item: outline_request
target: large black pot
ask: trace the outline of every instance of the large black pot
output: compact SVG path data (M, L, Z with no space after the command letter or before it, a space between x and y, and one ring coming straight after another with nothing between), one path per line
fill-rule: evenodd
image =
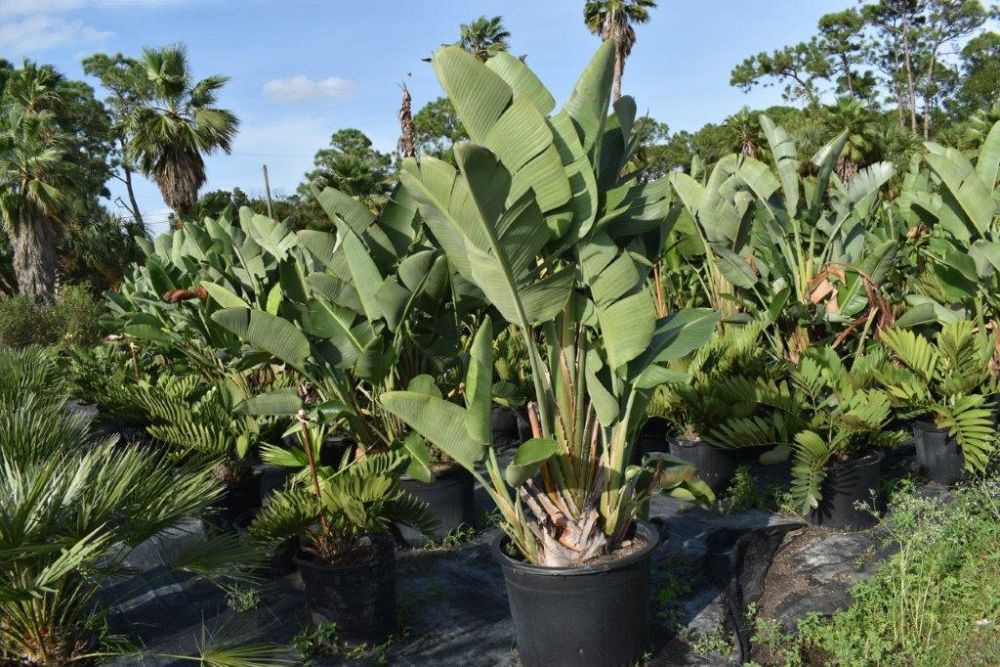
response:
M649 417L637 433L635 443L632 448L629 462L633 465L640 465L645 456L652 453L669 453L669 435L670 425L665 419L657 417Z
M877 516L870 511L874 499L874 510L880 514L883 510L883 501L880 481L881 465L884 456L883 452L874 452L860 458L832 464L829 468L821 489L822 498L818 507L809 514L808 519L811 524L827 528L861 530L869 528L878 522ZM860 502L868 506L861 510L855 505Z
M227 485L225 494L208 509L202 516L202 523L206 531L227 532L237 532L237 519L244 514L261 508L260 477L255 471Z
M493 556L502 566L521 662L529 667L607 667L634 665L641 657L649 643L650 560L659 539L658 533L649 524L637 523L636 535L647 542L641 549L618 560L573 568L550 568L537 566L512 558L504 552L509 539L502 535L493 543Z
M932 422L914 422L913 429L917 463L923 472L933 481L946 485L950 485L961 481L967 477L964 458L961 448L956 439L950 436L947 430L938 428Z
M475 523L474 492L474 479L468 471L456 465L436 474L433 482L428 484L406 477L402 478L401 484L404 489L429 505L432 513L438 522L438 527L430 534L440 539L461 525L471 526Z
M381 643L394 634L397 628L394 545L392 539L386 536L375 536L371 538L377 546L374 557L369 561L344 565L334 565L318 562L304 554L294 557L304 582L307 614L313 624L336 623L339 636L349 641Z
M518 442L519 438L517 411L497 405L493 405L491 409L491 433L494 446L502 448Z
M670 454L694 465L697 469L699 478L710 486L715 493L726 489L734 474L737 464L736 458L732 452L714 447L703 441L694 441L678 439L671 439L669 446Z

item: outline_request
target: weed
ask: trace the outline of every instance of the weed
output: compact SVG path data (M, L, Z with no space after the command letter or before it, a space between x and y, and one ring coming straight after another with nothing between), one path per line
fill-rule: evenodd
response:
M337 658L350 662L357 661L375 667L388 666L388 649L396 638L396 636L380 644L351 644L341 641L336 623L323 623L305 628L291 640L291 646L299 653L306 664L316 659L327 658Z
M442 550L454 548L472 540L476 537L478 533L475 528L463 523L451 530L439 540L430 540L422 547L426 550Z
M258 587L253 585L237 585L229 589L227 593L227 606L231 609L237 612L246 612L254 609L258 607L261 601L260 591Z

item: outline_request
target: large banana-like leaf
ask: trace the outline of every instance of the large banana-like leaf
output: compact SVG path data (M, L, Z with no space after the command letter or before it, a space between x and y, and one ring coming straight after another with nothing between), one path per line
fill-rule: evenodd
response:
M305 335L290 322L259 310L244 308L226 308L212 313L212 319L247 343L274 356L296 368L302 368L309 356L311 350L309 342Z

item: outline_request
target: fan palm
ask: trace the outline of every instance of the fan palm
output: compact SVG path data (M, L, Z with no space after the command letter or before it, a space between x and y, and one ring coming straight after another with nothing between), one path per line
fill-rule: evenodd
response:
M613 98L616 102L621 96L621 82L625 59L629 56L636 41L636 36L633 24L644 23L650 19L649 10L656 8L656 0L587 0L584 7L584 20L590 32L600 35L603 41L611 40L615 46L615 63L613 79Z
M146 49L140 61L150 83L151 97L135 108L128 123L133 138L128 147L128 159L133 160L141 172L156 182L166 203L179 214L186 215L197 201L198 190L206 181L204 155L220 149L228 153L238 127L238 120L232 112L215 106L217 92L229 81L226 77L214 75L195 82L192 77L184 48L177 46L171 46L160 49Z
M20 293L40 301L50 302L54 292L57 272L56 249L62 226L61 213L67 198L67 191L72 181L63 146L66 138L55 129L50 112L28 113L25 108L15 105L9 111L0 130L0 219L11 240L14 272Z
M836 170L841 179L847 184L859 170L878 159L880 131L876 116L854 98L841 98L833 105L827 108L827 125L835 132L847 131L847 139L842 153L837 163Z
M497 53L507 51L509 47L510 32L503 25L502 16L495 16L491 18L480 16L469 24L461 24L460 29L460 39L457 45L467 51L483 62Z

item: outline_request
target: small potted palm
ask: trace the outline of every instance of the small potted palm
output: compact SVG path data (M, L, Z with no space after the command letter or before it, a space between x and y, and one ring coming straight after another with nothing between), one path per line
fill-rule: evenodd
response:
M993 396L998 392L998 382L990 367L995 343L989 334L977 330L970 321L961 320L946 325L931 339L907 329L896 328L885 331L881 337L882 344L896 364L882 375L884 384L903 417L916 419L913 428L918 463L931 480L945 484L957 483L967 472L984 472L996 438Z
M628 462L652 389L674 375L665 365L700 347L710 336L719 318L709 310L684 310L658 318L651 286L651 266L668 230L669 188L664 180L645 182L625 168L638 144L632 135L635 102L623 97L608 114L614 59L613 45L606 43L587 67L563 110L550 116L555 101L525 63L504 53L483 63L456 47L444 47L433 56L434 69L472 140L454 147L455 164L429 157L403 161L402 182L420 206L421 217L460 277L476 286L494 306L502 320L517 327L531 372L530 420L533 437L519 446L509 464L503 467L490 434L493 375L493 328L489 318L480 325L471 345L462 392L464 407L423 386L381 393L380 405L473 474L496 504L503 533L493 550L504 571L520 657L526 665L627 665L641 658L649 638L650 558L659 541L655 529L637 519L653 494L664 490L689 499L711 499L711 491L694 477L694 467L665 454L647 458L646 468Z
M434 520L427 506L402 489L399 478L408 461L400 452L384 452L352 460L345 456L336 468L318 464L319 449L325 434L325 421L319 411L303 412L298 414L299 446L283 455L277 455L272 459L293 465L296 460L306 462L286 488L277 492L251 523L248 532L253 540L273 549L296 537L301 541L296 561L305 586L306 607L311 621L316 624L335 623L345 640L381 643L397 630L395 584L395 545L392 531L395 522L410 525L421 531L430 531L434 526Z
M755 323L741 328L730 327L715 336L686 362L682 379L658 387L648 410L651 417L664 419L670 428L669 453L696 466L700 478L717 492L728 485L737 464L737 454L731 449L717 446L711 439L711 434L717 426L726 420L748 418L758 410L755 387L758 378L763 378L768 371L769 362L765 346L759 345L763 325Z

